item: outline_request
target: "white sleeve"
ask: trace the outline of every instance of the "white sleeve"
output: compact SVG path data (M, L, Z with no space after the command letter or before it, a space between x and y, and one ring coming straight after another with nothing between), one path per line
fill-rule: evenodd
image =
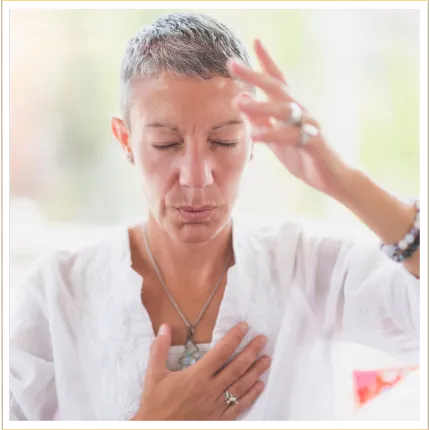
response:
M57 400L55 382L54 367L47 306L44 288L42 263L40 261L20 288L20 302L12 314L10 320L10 420L53 420L57 410Z
M400 264L392 261L380 250L378 244L355 243L335 238L306 238L302 234L298 256L299 262L298 273L302 278L310 304L322 327L338 339L353 342L380 349L407 362L419 363L419 280Z

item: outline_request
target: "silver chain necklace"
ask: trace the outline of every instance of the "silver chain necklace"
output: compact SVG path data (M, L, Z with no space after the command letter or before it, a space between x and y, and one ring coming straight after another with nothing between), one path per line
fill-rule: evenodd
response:
M199 358L199 350L196 344L193 340L195 329L199 323L219 287L230 262L231 256L227 258L226 263L221 275L208 299L194 324L191 324L184 315L174 299L166 284L154 257L150 247L146 227L144 230L144 241L147 252L159 281L170 300L188 329L188 336L185 345L185 349L179 361L182 368L185 368L195 363Z

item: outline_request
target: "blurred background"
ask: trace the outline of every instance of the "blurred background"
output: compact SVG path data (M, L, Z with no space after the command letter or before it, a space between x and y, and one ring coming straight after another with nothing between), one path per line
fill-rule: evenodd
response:
M74 247L99 239L118 226L145 214L145 206L137 176L110 133L110 116L118 114L118 93L119 67L127 40L141 27L172 10L14 10L10 14L10 200L11 306L19 293L19 285L34 259L50 249ZM325 133L332 145L348 160L361 167L385 187L402 196L419 195L419 10L195 10L218 18L230 25L250 48L254 38L260 37L283 69L296 96L322 124ZM289 175L266 148L259 146L246 178L238 210L259 217L290 217L365 235L365 228L341 206L303 185ZM339 350L338 365L347 381L350 368L394 365L392 358L348 344ZM418 385L411 384L408 389L409 406L380 406L370 416L374 419L401 413L393 419L410 418L418 413Z

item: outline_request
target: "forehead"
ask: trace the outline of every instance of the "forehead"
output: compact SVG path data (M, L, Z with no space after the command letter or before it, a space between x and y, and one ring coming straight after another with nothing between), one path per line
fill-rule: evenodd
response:
M130 110L130 118L148 121L159 120L169 121L182 120L192 117L196 120L209 116L232 115L235 111L231 103L233 98L246 89L240 82L229 78L217 77L206 80L201 80L193 78L166 75L162 77L141 79L133 84L132 93L132 102Z

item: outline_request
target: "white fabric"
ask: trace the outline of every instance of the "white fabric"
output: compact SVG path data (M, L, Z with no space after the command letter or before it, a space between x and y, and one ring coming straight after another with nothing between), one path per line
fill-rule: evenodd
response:
M333 372L330 356L334 340L340 338L382 349L417 364L419 355L419 281L401 265L391 261L379 251L378 244L365 245L355 244L332 237L315 237L293 221L268 226L249 224L235 218L233 230L233 243L236 263L228 272L228 280L213 334L212 346L237 322L246 320L251 328L238 351L255 335L264 333L269 339L264 352L272 356L272 366L264 376L266 388L255 404L239 418L245 420L314 420L335 419L333 399ZM121 228L118 235L79 251L60 251L40 260L26 282L23 300L11 322L10 360L11 364L11 420L128 420L138 408L150 346L154 335L149 317L140 300L142 278L132 270L127 228ZM172 349L170 361L178 350Z

